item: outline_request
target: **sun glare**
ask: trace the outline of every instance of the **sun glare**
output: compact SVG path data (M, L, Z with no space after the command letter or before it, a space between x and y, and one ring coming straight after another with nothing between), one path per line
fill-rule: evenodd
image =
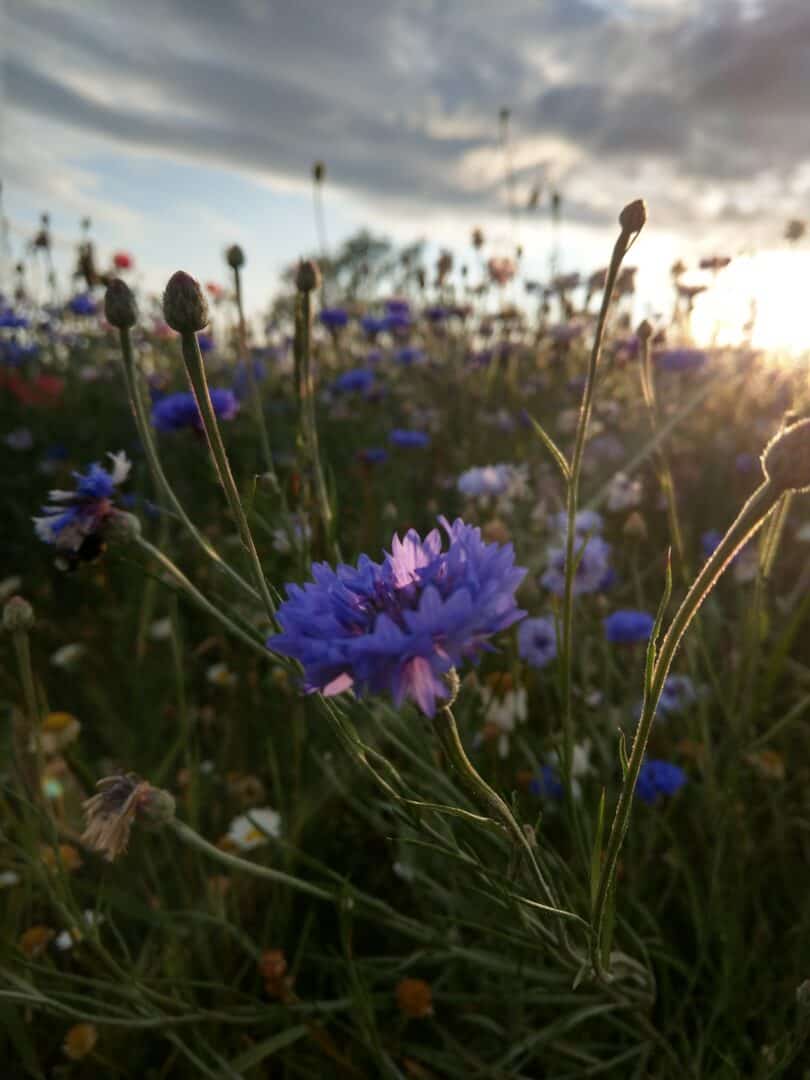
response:
M697 343L704 346L739 345L749 340L755 348L796 357L810 352L810 306L808 302L808 282L810 278L810 251L773 250L735 258L695 300L692 321L693 334Z

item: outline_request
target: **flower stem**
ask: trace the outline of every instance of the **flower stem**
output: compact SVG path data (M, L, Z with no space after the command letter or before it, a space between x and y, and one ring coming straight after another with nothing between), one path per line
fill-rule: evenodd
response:
M136 368L129 327L119 331L125 384L137 430L157 491L167 499L172 509L195 541L209 558L242 590L258 601L259 595L219 554L193 523L180 502L163 469L145 406L140 384L140 375Z
M597 371L608 313L619 269L634 235L624 223L615 243L609 266L583 393L570 466L566 506L567 526L564 588L561 624L560 676L563 714L563 742L561 762L566 789L570 795L572 778L574 735L572 688L575 551L575 523L578 506L579 488L583 457L592 408Z
M202 357L195 332L186 331L181 334L182 355L191 387L202 419L211 454L243 544L248 554L257 587L265 609L271 621L275 621L275 606L273 602L230 466L211 399Z
M767 479L752 494L696 578L669 625L654 664L649 684L645 691L641 714L611 827L608 843L598 882L592 918L591 957L594 969L601 978L608 977L602 962L602 934L619 855L629 826L634 791L661 693L679 644L697 612L736 553L761 527L780 499L782 491Z
M31 657L29 636L26 629L17 629L12 636L23 692L27 722L22 729L22 736L18 750L22 765L20 773L32 802L38 807L42 802L42 786L43 758L40 729L41 725L40 711L37 700Z
M246 326L244 313L240 267L233 265L235 296L238 320L238 337L240 358L245 365L252 409L258 430L264 466L277 491L278 485L258 383L252 361L248 354Z

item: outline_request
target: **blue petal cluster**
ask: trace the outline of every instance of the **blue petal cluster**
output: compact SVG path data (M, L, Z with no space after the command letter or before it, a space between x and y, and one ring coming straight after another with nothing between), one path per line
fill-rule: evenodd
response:
M526 619L518 629L518 651L522 659L532 667L539 669L544 668L556 658L558 652L556 627L553 618L545 616Z
M635 792L638 798L648 804L653 804L661 796L670 796L676 793L687 781L686 773L677 765L663 760L653 759L647 759L642 763L637 780Z
M127 478L131 465L125 453L107 454L113 463L110 472L97 463L91 464L85 473L73 472L76 483L76 491L50 491L50 502L42 508L43 517L33 518L37 537L63 551L78 552L85 540L99 533L114 510L113 500L116 488Z
M623 609L614 612L604 620L604 627L607 640L613 643L622 644L633 644L647 641L653 629L655 621L653 616L649 613L633 609Z
M152 422L156 430L165 432L191 427L199 431L203 430L202 420L193 394L189 392L177 392L158 399L153 407L151 415ZM214 412L219 419L231 420L239 410L239 402L236 396L230 389L211 389L210 395Z
M430 437L426 432L418 430L397 428L390 432L389 439L392 444L400 447L411 448L423 448L429 445L430 441Z
M410 698L427 715L434 716L437 700L449 697L444 675L468 661L477 662L483 652L493 650L488 640L526 615L517 607L514 594L527 571L515 566L513 546L484 542L478 528L440 518L449 546L443 551L441 531L435 529L423 540L411 529L402 541L396 534L382 564L361 555L356 568L342 563L334 570L326 563L313 564L313 583L287 586L287 598L277 613L283 632L268 639L269 649L296 659L304 666L305 689L331 695L353 688L358 694L390 694L397 705Z

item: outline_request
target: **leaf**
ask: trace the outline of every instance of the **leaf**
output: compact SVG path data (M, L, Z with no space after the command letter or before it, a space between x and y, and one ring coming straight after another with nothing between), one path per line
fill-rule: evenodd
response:
M302 1024L287 1029L251 1047L230 1062L230 1066L236 1073L241 1073L259 1064L269 1057L308 1034L308 1027Z
M540 423L526 411L526 414L533 427L535 432L554 460L561 472L566 484L570 481L570 468L563 454L551 437L540 424Z
M601 794L598 811L595 838L591 854L590 869L590 888L591 910L594 911L602 862L602 846L604 829L605 807L605 789L603 788Z

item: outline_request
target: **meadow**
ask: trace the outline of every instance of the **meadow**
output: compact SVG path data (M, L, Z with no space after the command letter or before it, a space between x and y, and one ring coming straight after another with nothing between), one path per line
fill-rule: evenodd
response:
M261 331L240 307L252 253L228 249L221 286L175 273L161 300L134 294L131 257L121 252L101 274L86 232L71 293L57 299L32 285L36 249L0 306L0 449L2 505L0 704L2 711L0 1029L7 1077L448 1078L810 1078L810 736L810 569L810 424L806 361L742 346L698 348L690 338L690 292L674 267L672 317L635 325L630 249L646 220L640 202L623 209L604 269L539 284L523 280L519 258L492 257L480 232L464 255L424 266L414 248L381 266L361 244L339 260L295 266Z

